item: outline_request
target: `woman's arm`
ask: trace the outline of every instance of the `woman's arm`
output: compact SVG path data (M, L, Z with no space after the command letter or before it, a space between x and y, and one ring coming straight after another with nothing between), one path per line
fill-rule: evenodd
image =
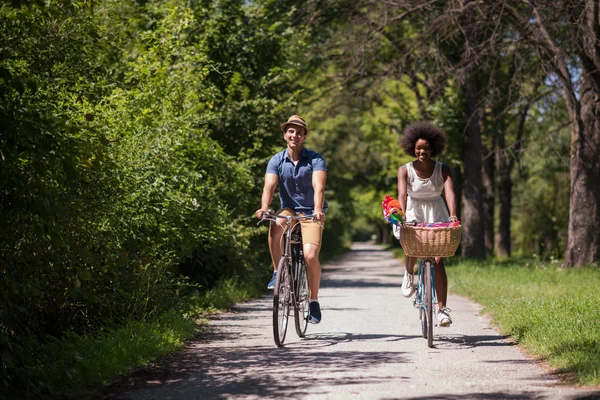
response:
M450 217L450 221L458 220L456 213L456 204L455 195L453 187L453 183L451 175L450 169L447 165L443 165L442 169L442 173L444 181L444 191L445 195L446 203L449 209Z
M408 172L406 166L401 166L398 170L397 178L398 192L398 199L403 211L406 212L407 196L407 176Z

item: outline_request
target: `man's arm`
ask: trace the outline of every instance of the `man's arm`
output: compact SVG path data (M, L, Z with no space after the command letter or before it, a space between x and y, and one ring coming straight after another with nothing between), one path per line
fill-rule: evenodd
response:
M278 183L278 175L269 173L268 172L265 176L263 191L261 199L261 208L255 212L256 218L262 218L262 214L268 210L270 205L276 188Z
M314 171L312 175L312 184L314 191L314 215L318 221L325 221L325 214L323 213L324 197L324 192L327 174L326 170L320 170L318 171Z

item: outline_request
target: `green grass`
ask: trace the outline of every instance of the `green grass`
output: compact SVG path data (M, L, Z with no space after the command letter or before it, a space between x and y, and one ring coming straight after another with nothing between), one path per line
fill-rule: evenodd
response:
M599 304L600 268L560 268L557 263L544 264L534 259L517 261L493 262L463 262L447 267L450 291L470 298L483 306L485 312L489 313L502 332L514 338L530 353L548 363L566 376L569 382L585 385L600 385L600 309Z
M201 294L197 293L183 299L179 309L168 312L147 321L131 321L120 328L107 331L96 336L81 337L75 334L66 334L60 339L41 345L37 350L37 365L23 368L19 378L27 388L6 398L66 398L79 399L93 396L105 385L110 384L117 376L129 374L136 369L180 348L190 339L199 333L205 321L202 316L208 313L227 308L239 301L258 296L257 290L249 285L232 280L222 282L214 289Z

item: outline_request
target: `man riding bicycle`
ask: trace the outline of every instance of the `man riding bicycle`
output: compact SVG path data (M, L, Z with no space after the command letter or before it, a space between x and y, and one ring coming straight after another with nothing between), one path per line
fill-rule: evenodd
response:
M327 173L326 164L322 156L315 152L304 148L304 143L309 132L305 120L297 115L292 115L281 127L287 145L286 149L276 154L270 159L266 171L260 209L255 214L259 219L268 210L277 186L279 190L281 209L277 211L277 215L314 215L316 220L307 220L301 221L303 252L307 268L307 276L310 293L310 315L309 322L315 324L321 321L322 316L318 299L318 293L320 284L321 268L319 257L327 203L324 198L324 192ZM268 285L268 289L274 289L278 263L283 253L281 246L284 228L276 223L271 221L268 239L274 270L272 277Z

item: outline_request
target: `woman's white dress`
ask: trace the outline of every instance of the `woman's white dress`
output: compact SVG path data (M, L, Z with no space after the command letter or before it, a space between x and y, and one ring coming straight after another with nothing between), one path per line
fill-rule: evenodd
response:
M418 176L411 161L405 165L408 171L407 182L407 201L405 214L407 222L416 221L417 223L430 222L445 222L449 220L449 214L444 201L441 196L444 186L444 182L442 172L442 163L436 162L435 168L431 177L423 179Z

